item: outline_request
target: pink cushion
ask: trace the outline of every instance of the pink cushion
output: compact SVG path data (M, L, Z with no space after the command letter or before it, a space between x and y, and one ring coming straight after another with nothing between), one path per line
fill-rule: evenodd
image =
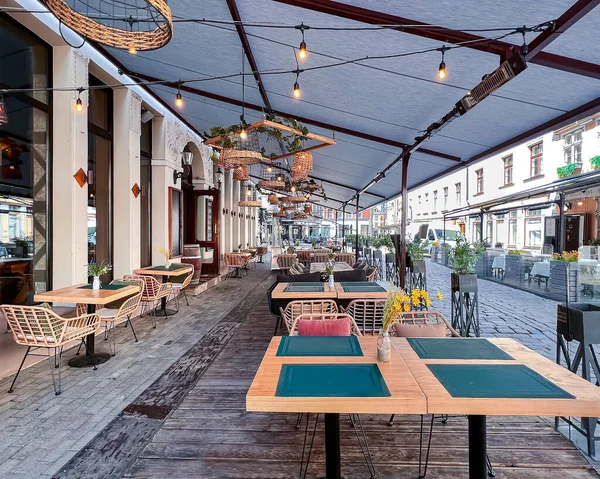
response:
M342 319L322 320L299 320L297 325L298 331L298 336L350 336L350 318L340 318Z
M396 331L396 335L399 337L411 338L426 337L446 337L446 327L444 323L426 324L418 324L398 323L395 325Z

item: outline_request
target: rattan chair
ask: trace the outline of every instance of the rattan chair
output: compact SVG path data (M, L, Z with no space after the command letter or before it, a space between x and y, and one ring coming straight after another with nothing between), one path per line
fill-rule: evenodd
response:
M303 264L305 265L309 265L310 264L313 252L312 250L298 250L296 253L299 261Z
M305 272L301 264L302 263L296 262L291 266L289 270L289 274L292 275L304 274Z
M288 274L289 270L296 261L298 256L295 254L281 254L277 256L277 264L284 274Z
M295 323L295 319L302 314L311 314L334 313L338 312L337 304L332 300L307 300L305 301L300 300L289 302L284 309L280 307L281 316L288 330L290 336L294 335L293 331L294 331L293 327Z
M138 292L128 297L109 303L96 311L100 317L105 329L105 340L109 342L109 349L111 356L115 356L116 352L116 345L114 329L117 322L125 321L125 326L130 325L136 344L138 339L132 324L131 317L137 310L141 302L145 284L143 280L139 279L131 279L129 280L115 280L110 284L119 284L123 282L129 283L132 285L136 284L139 288Z
M357 300L352 300L346 308L342 308L342 312L346 313L353 317L359 329L363 335L367 334L372 335L378 334L383 325L383 319L386 300L366 299L361 299Z
M255 249L245 249L241 251L250 255L247 259L247 262L246 267L248 268L252 265L255 269L256 267L256 260L257 250Z
M41 348L46 348L48 360L50 366L54 390L56 395L61 394L61 358L63 346L72 341L81 340L85 344L84 338L90 334L95 334L100 326L100 316L96 314L86 314L69 319L60 317L50 309L45 307L2 305L0 309L9 324L16 343L27 347L24 357L8 391L12 394L14 385L28 355L45 356L31 352ZM55 380L55 369L57 369L58 381ZM52 348L54 352L54 362L51 353ZM92 358L92 365L96 368Z
M335 320L348 318L350 321L350 334L357 336L362 336L361 332L358 327L353 317L346 313L337 313L333 312L331 313L325 313L309 314L305 313L301 314L294 319L291 330L292 330L292 335L297 335L297 326L299 321L302 320L318 321Z
M366 275L367 281L372 282L373 282L376 280L377 268L373 266L369 266L368 268L367 266Z
M230 277L234 277L241 278L243 273L247 267L248 256L239 254L229 253L225 253L224 258L226 267L228 267L228 273Z
M172 294L174 295L176 303L176 310L179 311L179 298L182 294L185 298L187 306L189 306L189 301L187 296L186 289L190 284L193 278L194 274L194 267L195 266L191 265L191 269L180 275L171 279L170 283L172 286Z
M397 324L409 327L396 328L390 334L402 337L461 337L458 332L454 330L446 318L439 311L411 311L400 314L396 320ZM398 329L402 329L402 333L398 333ZM445 325L445 328L440 325Z
M263 263L263 256L267 255L268 253L268 247L266 246L258 246L257 249L256 253L259 258L258 263Z
M125 275L123 278L124 281L138 280L142 280L144 283L141 300L142 308L141 317L143 317L145 313L149 311L153 325L153 328L156 328L155 313L155 309L163 298L167 298L170 296L172 289L172 283L160 283L157 279L152 276L140 275ZM167 315L165 310L165 312L165 318Z
M313 254L312 262L319 263L325 263L329 261L329 253L318 252Z
M355 259L356 259L355 255L350 253L338 253L336 256L335 261L338 262L344 262L351 266L355 263Z

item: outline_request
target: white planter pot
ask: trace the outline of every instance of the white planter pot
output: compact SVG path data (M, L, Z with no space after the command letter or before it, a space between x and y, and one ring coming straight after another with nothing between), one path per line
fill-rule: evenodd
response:
M100 280L101 279L97 276L94 276L93 278L92 289L97 290L99 290L101 285Z

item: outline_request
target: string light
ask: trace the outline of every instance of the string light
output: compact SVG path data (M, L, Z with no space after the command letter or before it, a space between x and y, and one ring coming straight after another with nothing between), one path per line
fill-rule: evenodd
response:
M438 79L443 80L447 75L446 65L444 60L444 56L445 52L448 48L444 45L439 50L442 54L441 63L440 61L438 72Z
M296 187L294 184L291 188L291 192L296 192Z
M245 129L243 127L242 130L240 132L240 137L242 140L246 140L248 136L248 135Z
M137 51L134 47L130 47L128 50L129 53L133 55L134 55L138 52Z
M299 47L298 52L298 58L301 60L305 60L308 54L304 35L304 31L310 28L311 27L304 25L302 22L301 25L296 26L295 28L300 30L302 34L302 40Z
M252 194L252 188L250 185L247 187L246 196L251 196Z
M296 75L296 80L294 84L293 90L293 94L295 98L300 98L301 94L301 92L298 81L299 77L299 71L297 70L295 71Z
M181 84L181 82L179 82L178 87L178 91L176 95L175 104L176 106L180 108L183 107L184 103L180 90Z
M80 88L78 90L78 97L76 101L75 108L76 111L78 112L82 112L83 110L83 105L82 101L80 97L81 93L83 90L84 89Z
M272 166L269 165L267 168L268 173L269 172L272 172Z

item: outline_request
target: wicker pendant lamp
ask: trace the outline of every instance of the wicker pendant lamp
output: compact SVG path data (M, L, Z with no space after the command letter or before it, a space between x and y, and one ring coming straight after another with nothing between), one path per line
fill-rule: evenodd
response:
M249 179L249 171L247 166L239 165L241 166L236 166L233 171L233 180L235 181L239 181L241 182L250 180Z
M257 199L257 194L256 189L252 187L250 183L242 182L240 189L240 201L238 202L238 206L243 207L258 207L262 206L262 202Z
M292 215L292 219L294 220L298 220L307 219L307 215L305 212L301 211L295 211Z
M104 45L126 50L133 53L161 48L169 42L173 34L173 26L170 8L165 0L42 0L49 10L65 25L85 38Z
M257 187L260 188L276 190L282 190L285 186L285 178L280 168L279 164L262 164L260 174L261 180L257 182Z
M270 205L277 205L279 204L279 200L278 196L274 193L272 193L268 195L268 201Z

